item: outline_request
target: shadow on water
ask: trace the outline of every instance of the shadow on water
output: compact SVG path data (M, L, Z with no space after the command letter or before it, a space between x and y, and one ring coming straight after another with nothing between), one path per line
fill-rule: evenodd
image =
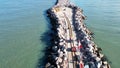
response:
M50 44L51 35L50 37L51 32L50 27L51 29L51 26L49 18L48 19L47 14L45 10L44 12L44 16L47 21L47 26L49 29L43 33L40 37L40 41L46 45L44 49L40 51L43 53L45 54L37 60L39 61L38 62L36 68L45 68L45 64L47 63L47 59L46 61L47 57L47 51L48 53L47 48L48 47L52 44ZM40 53L40 55L41 55L41 54Z

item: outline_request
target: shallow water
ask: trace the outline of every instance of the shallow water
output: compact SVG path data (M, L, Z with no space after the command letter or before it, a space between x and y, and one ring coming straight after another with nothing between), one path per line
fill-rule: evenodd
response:
M120 68L120 58L119 60L120 52L119 54L120 50L120 44L119 46L120 42L120 0L70 0L76 4L84 10L84 15L88 16L87 17L87 20L84 22L87 24L88 28L92 30L95 34L95 40L96 44L103 49L103 52L108 58L112 63L111 64L112 68Z
M47 21L44 14L45 14L45 10L46 10L52 6L55 2L55 0L0 0L0 68L36 68L37 65L39 60L44 54L42 51L43 50L45 46L44 42L41 42L41 37L45 31L46 32L48 30Z

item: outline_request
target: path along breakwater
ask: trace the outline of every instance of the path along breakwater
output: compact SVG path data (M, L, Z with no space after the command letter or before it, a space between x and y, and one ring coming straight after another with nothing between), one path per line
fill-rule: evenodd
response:
M56 5L54 6L48 10L47 11L48 16L50 19L52 27L51 30L52 30L51 37L52 35L51 42L52 46L49 46L47 49L47 62L45 67L48 68L110 68L110 65L109 65L107 60L105 56L101 53L102 49L98 47L97 46L93 41L93 33L89 30L88 30L86 26L83 22L85 18L85 17L82 12L83 12L82 9L81 9L73 4L71 4L69 0L57 0Z

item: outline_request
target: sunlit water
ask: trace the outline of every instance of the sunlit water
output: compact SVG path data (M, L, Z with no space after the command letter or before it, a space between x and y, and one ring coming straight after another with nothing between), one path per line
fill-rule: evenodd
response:
M45 10L46 10L54 5L55 1L56 0L0 0L0 68L36 68L36 67L38 63L38 59L39 59L45 54L41 51L44 49L45 45L40 39L44 32L46 32L48 29L47 23L48 23L46 19L44 13L45 15Z
M85 22L89 28L90 29L95 33L95 40L96 44L103 49L103 53L108 57L108 59L113 63L111 64L112 68L120 68L120 57L119 59L120 55L120 0L70 0L76 4L84 10L84 14L87 16L87 20Z

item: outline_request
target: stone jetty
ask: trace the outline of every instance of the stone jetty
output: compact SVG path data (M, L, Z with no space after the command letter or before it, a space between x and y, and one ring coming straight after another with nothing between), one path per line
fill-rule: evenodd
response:
M71 4L69 0L57 0L56 4L53 7L48 10L47 9L47 14L50 19L52 27L51 29L52 31L51 35L52 37L50 41L51 41L51 46L47 47L47 52L48 50L47 57L47 62L45 66L45 68L110 68L110 66L106 57L101 53L102 49L97 46L93 41L93 37L94 33L93 33L89 30L87 28L83 21L85 20L85 17L82 12L83 12L83 10L73 4Z

